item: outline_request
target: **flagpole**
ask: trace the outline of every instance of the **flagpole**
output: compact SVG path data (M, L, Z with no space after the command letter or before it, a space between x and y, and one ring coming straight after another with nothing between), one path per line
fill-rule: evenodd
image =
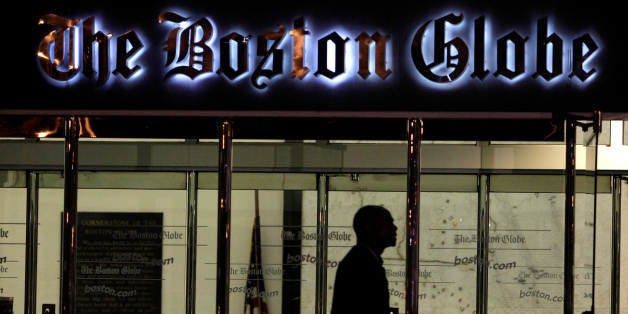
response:
M256 189L255 192L255 214L256 220L258 216L259 218L259 190Z
M254 221L251 238L251 245L249 265L246 284L244 308L244 314L268 314L268 309L264 299L265 288L263 276L261 249L261 231L259 211L259 191L255 189L254 194L255 212Z

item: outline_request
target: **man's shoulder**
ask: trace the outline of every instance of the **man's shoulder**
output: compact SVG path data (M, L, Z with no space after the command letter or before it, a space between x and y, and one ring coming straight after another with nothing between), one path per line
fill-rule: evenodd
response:
M370 264L369 261L373 261L375 260L373 255L368 248L356 245L349 250L345 256L340 262L339 266L344 265L361 265Z

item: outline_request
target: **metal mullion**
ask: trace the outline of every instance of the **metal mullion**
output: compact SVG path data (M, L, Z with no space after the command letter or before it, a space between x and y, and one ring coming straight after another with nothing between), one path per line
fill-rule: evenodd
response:
M26 279L25 286L25 302L24 304L25 314L36 314L36 307L37 301L36 297L37 287L37 265L38 233L39 183L39 173L31 171L26 172L26 191L27 195L26 210L27 221L26 222L26 256L25 275Z
M186 260L187 264L186 269L186 314L193 314L197 311L195 310L196 300L196 270L197 248L197 226L198 216L197 212L198 188L198 171L189 171L187 174L186 188L187 192L187 216L188 220L187 227L187 255Z

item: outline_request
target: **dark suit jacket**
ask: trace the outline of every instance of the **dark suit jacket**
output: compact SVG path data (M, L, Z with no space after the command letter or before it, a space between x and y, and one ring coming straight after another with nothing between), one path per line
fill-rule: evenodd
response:
M386 276L385 270L382 265L382 259L367 248L362 246L357 245L352 247L345 257L340 261L336 274L333 294L331 314L389 314L389 299L388 282Z

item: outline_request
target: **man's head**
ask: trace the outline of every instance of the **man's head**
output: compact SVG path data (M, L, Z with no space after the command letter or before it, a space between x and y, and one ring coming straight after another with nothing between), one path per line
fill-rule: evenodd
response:
M389 211L382 206L374 205L367 205L360 208L356 213L353 220L353 225L357 238L357 242L370 247L381 254L386 247L395 246L396 242L396 232L397 228Z

